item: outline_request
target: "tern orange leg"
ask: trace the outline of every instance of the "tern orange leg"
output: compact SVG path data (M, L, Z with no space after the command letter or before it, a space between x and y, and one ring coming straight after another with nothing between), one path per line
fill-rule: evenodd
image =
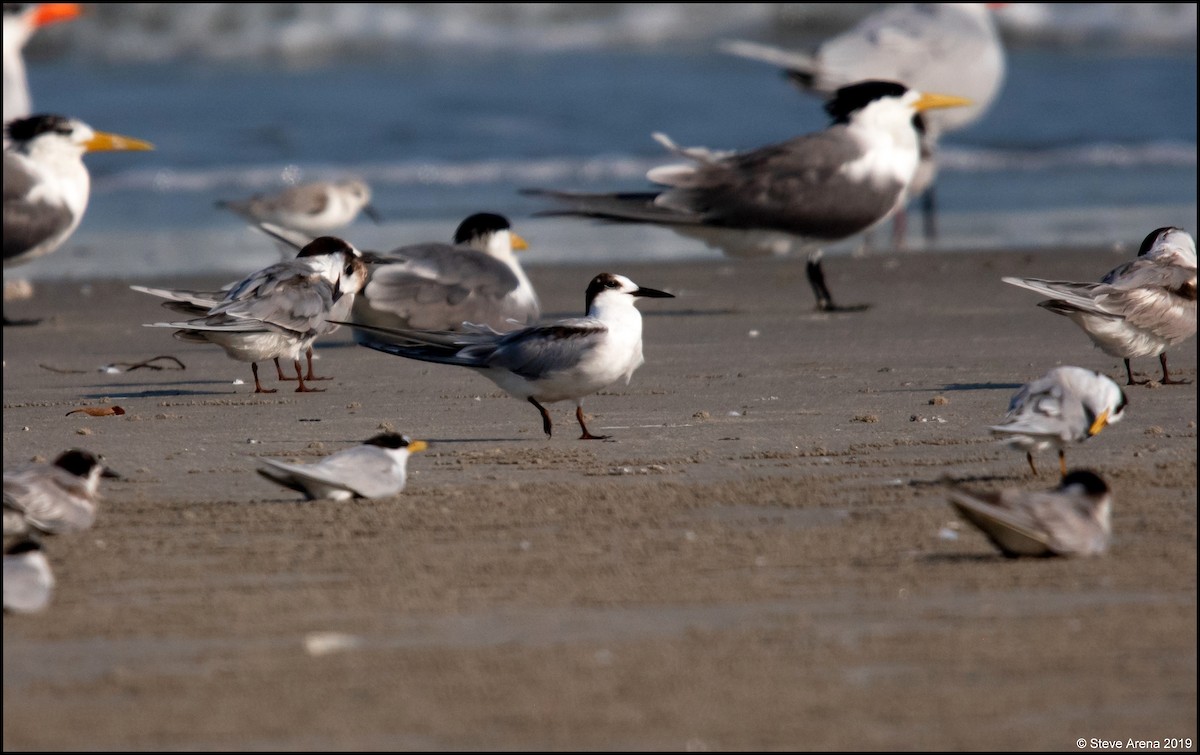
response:
M584 420L583 410L581 405L577 405L576 412L576 417L578 422L581 427L583 432L579 439L583 440L596 439L603 440L612 437L607 435L599 436L594 436L589 432Z
M276 389L264 389L261 385L258 372L257 363L252 362L252 372L254 377L255 387L255 393L272 393L276 392Z

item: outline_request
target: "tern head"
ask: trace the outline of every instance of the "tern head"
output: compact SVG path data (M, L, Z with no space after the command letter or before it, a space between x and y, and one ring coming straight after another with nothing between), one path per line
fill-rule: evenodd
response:
M323 236L315 239L303 247L297 255L297 259L312 258L325 258L329 263L328 272L331 281L336 282L340 293L358 293L367 283L367 262L363 253L347 242L339 238L331 236Z
M153 144L138 139L110 133L96 131L80 120L53 114L40 114L10 121L5 127L5 133L16 149L28 153L43 147L58 150L66 147L80 154L97 151L153 150Z
M1090 437L1098 434L1107 426L1120 421L1128 404L1127 396L1119 385L1106 376L1092 372L1092 377L1082 388L1081 400L1088 423L1087 436Z
M1196 268L1196 250L1195 241L1191 234L1181 228L1169 226L1156 229L1146 236L1141 245L1138 252L1138 257L1147 256L1152 258L1167 257L1175 257L1178 264L1192 268Z
M404 434L392 432L384 432L376 435L364 441L364 445L372 445L386 449L406 449L410 454L428 449L428 442L419 440L414 441Z
M915 115L929 110L970 105L971 101L965 98L931 93L923 93L913 90L898 82L882 80L865 80L839 88L825 104L825 110L833 119L835 123L847 123L874 112L894 112L910 122Z
M76 476L92 481L104 477L116 479L120 479L120 475L114 471L105 467L99 458L90 452L78 449L71 449L59 455L52 464Z
M1098 499L1109 493L1109 488L1105 481L1092 471L1084 469L1082 470L1074 470L1062 478L1059 487L1061 491L1066 491L1073 487L1077 486L1085 496L1089 498Z
M512 231L509 221L502 215L487 212L473 214L462 221L456 230L454 237L454 244L466 245L495 257L506 256L515 250L523 250L528 248L527 241Z
M641 287L625 276L608 273L601 273L592 279L586 291L586 311L591 314L594 308L606 306L610 302L623 301L632 307L638 297L661 298L674 298L674 295L659 290Z

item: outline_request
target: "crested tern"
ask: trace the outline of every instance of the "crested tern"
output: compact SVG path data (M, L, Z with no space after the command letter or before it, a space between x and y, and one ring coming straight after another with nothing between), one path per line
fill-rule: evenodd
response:
M922 91L948 92L971 99L971 106L921 115L924 122L922 167L909 190L909 198L922 197L926 238L936 237L934 182L937 170L937 148L941 135L970 126L984 116L1000 93L1006 73L1005 50L991 11L1001 3L926 3L890 5L869 15L848 30L821 43L811 52L790 51L741 39L721 44L722 51L782 68L790 81L803 91L825 97L845 85L867 79L895 80ZM896 214L896 234L903 234L904 209Z
M821 245L863 232L890 216L901 204L918 168L920 147L913 116L933 109L957 107L969 102L959 97L919 92L894 82L866 81L839 88L825 108L834 121L827 129L745 152L716 152L703 148L680 148L661 134L655 138L688 163L656 167L647 174L648 180L668 188L653 192L594 194L527 189L524 193L547 197L565 204L567 208L544 211L538 215L586 217L610 221L661 225L738 257L806 251L808 255L806 270L820 311L837 311L820 266Z
M383 328L412 328L426 330L461 330L465 321L503 331L532 324L541 316L539 300L515 253L528 247L526 241L514 232L505 217L491 213L476 213L463 220L456 230L452 244L427 243L404 246L382 255L394 263L373 270L362 294L355 299L351 319L356 323ZM377 340L391 342L389 337L379 332L354 331L356 341Z

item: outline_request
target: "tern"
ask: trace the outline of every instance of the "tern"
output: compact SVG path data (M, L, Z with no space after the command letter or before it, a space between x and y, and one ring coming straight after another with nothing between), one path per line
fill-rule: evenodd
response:
M850 29L823 42L810 52L798 52L742 40L723 43L721 47L725 52L778 66L800 90L825 97L843 86L866 79L895 80L922 91L949 92L972 100L971 106L921 115L924 124L922 166L909 191L909 198L923 197L926 238L936 237L933 183L937 172L937 145L942 135L972 125L984 116L1000 93L1006 73L1006 55L991 9L1003 5L998 3L927 3L923 4L894 4L871 14ZM897 215L897 234L903 235L903 209Z
M56 582L40 543L32 538L24 538L6 547L3 557L3 577L4 611L18 613L33 613L43 610L48 604Z
M310 500L327 499L341 501L357 498L371 499L391 496L404 491L407 478L407 464L410 454L425 450L429 445L424 441L414 441L405 435L389 432L379 434L352 448L335 453L313 464L295 464L264 458L259 461L267 466L257 470L260 475L274 482L302 493Z
M82 531L92 526L95 518L101 477L120 478L117 473L109 469L93 454L85 450L73 449L59 455L53 463L32 463L4 470L3 532L5 536L28 534L35 531L55 535Z
M582 408L582 399L622 379L628 384L635 370L644 363L642 344L642 317L635 305L638 297L673 298L672 294L640 286L625 276L603 272L592 279L586 291L586 317L560 320L501 333L486 326L471 326L460 332L378 328L350 322L342 323L370 333L378 333L400 343L369 341L361 344L382 352L417 360L469 367L483 374L512 396L526 400L539 410L547 438L552 436L552 421L543 403L571 400L576 404L575 414L584 440L608 438L591 434L586 425Z
M5 132L10 141L4 152L4 268L17 266L57 250L74 232L83 218L90 196L90 176L81 158L87 152L117 150L149 150L153 148L148 142L124 136L96 131L80 120L57 115L36 115L6 123ZM5 324L16 324L5 317Z
M217 206L231 211L252 224L271 223L306 235L310 238L327 235L348 225L362 212L378 224L380 217L371 204L371 189L365 181L358 179L343 179L330 181L316 181L291 187L276 193L255 195L241 200L222 200L217 202Z
M184 341L215 344L222 347L230 358L251 363L256 393L273 393L276 389L264 389L259 381L257 361L287 358L294 362L298 382L297 393L324 390L306 386L305 379L313 379L310 360L308 378L302 374L299 355L306 352L317 338L335 330L328 318L348 316L354 297L365 286L368 262L376 261L340 238L320 236L303 248L295 260L273 264L252 274L230 288L221 300L201 315L188 321L151 323L146 326L177 328L175 336ZM181 294L174 302L179 310L189 313L205 304L209 292L191 292L198 294L190 304ZM135 290L156 295L188 293L134 286ZM284 378L276 360L278 376Z
M1084 330L1095 345L1109 355L1123 359L1127 375L1127 385L1148 384L1134 379L1130 359L1158 355L1162 370L1162 384L1187 384L1189 380L1171 379L1168 372L1166 350L1194 336L1196 332L1196 283L1197 263L1195 241L1189 233L1177 227L1167 226L1152 231L1142 242L1137 258L1113 269L1097 283L1081 283L1030 278L1004 277L1003 282L1053 297L1037 304L1049 311L1067 317Z
M545 211L538 214L586 217L610 221L661 225L724 250L730 256L755 256L807 251L807 273L820 311L837 311L820 266L821 245L859 234L884 220L900 207L918 168L920 147L913 116L932 109L963 106L970 101L954 96L922 93L891 81L866 81L839 88L825 108L835 122L825 130L746 152L716 152L703 148L681 148L659 133L654 137L688 163L658 167L647 173L648 180L669 188L657 192L592 194L531 189L523 193L549 197L568 206L564 209Z
M1076 470L1064 476L1056 488L1046 491L1029 491L1013 488L994 493L976 492L957 486L950 492L950 503L965 520L976 527L1008 557L1031 556L1090 556L1103 554L1107 550L1111 534L1112 493L1103 479L1090 470Z
M1066 476L1065 449L1066 444L1083 442L1121 419L1127 406L1127 397L1119 385L1105 375L1083 368L1066 366L1052 369L1044 376L1026 384L1012 397L1007 413L1000 423L989 428L993 434L1004 438L1009 445L1025 451L1031 471L1037 474L1032 452L1057 448L1061 473Z
M29 91L22 49L39 29L54 23L75 19L83 13L82 5L73 3L5 3L3 17L3 123L29 116L32 111L32 99Z
M355 299L351 319L359 324L391 329L461 330L466 322L504 331L533 324L540 316L539 300L515 253L528 247L527 242L513 231L507 218L493 213L476 213L463 220L456 230L453 244L427 243L404 246L382 255L394 263L373 270L362 294ZM385 334L355 331L357 341L376 340L391 341Z

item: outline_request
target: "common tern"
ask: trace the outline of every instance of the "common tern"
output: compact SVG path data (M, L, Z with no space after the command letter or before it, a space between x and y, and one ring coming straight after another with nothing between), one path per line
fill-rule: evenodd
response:
M461 330L465 322L489 326L501 332L532 324L541 316L539 300L514 251L528 248L526 241L514 232L505 217L491 213L478 213L467 218L457 227L453 244L429 243L404 246L382 255L394 263L373 269L363 293L355 299L351 319L356 323L383 328L412 328L424 330ZM355 340L392 341L384 334L355 331Z
M348 225L362 212L378 224L379 216L371 204L371 189L365 181L358 179L344 179L328 181L316 181L291 187L276 193L260 194L241 200L220 200L217 205L238 215L252 224L270 223L305 234L311 238L327 235Z
M547 437L552 436L552 421L543 404L572 399L576 405L575 416L583 432L579 439L606 439L589 433L582 410L582 399L622 379L628 384L634 371L644 363L642 344L642 317L635 305L639 297L673 298L672 294L639 286L625 276L603 273L592 279L586 291L586 317L561 320L502 333L486 326L470 326L460 332L388 329L354 323L344 323L368 333L386 335L395 342L368 341L361 345L390 354L418 360L469 367L487 377L512 396L526 400L539 410Z
M32 538L23 538L6 547L3 556L3 602L5 612L32 613L43 610L49 603L56 582L40 543Z
M1137 258L1113 269L1097 283L1081 283L1030 278L1003 277L1004 282L1053 297L1037 304L1049 311L1067 317L1084 330L1095 345L1109 355L1124 359L1128 386L1150 382L1134 380L1130 359L1157 355L1161 363L1163 384L1184 384L1192 381L1169 378L1166 350L1194 336L1196 332L1196 283L1197 263L1195 242L1192 236L1180 228L1167 226L1153 230L1142 242Z
M308 377L302 374L299 355L306 352L317 338L336 329L328 318L348 316L354 297L366 283L368 257L348 243L335 237L319 237L305 246L295 260L273 264L252 274L230 288L222 299L200 316L184 322L151 323L146 326L178 328L175 336L183 341L215 344L222 347L230 358L251 363L256 393L273 393L276 389L264 389L259 381L257 361L287 358L294 362L298 382L297 393L324 390L306 386L305 379L313 380L310 360ZM191 292L199 295L190 303L181 296L175 302L177 310L193 314L192 307L202 307L208 292ZM135 290L160 296L170 291L134 286ZM284 378L276 360L278 376Z
M32 111L32 100L29 90L23 54L24 47L39 29L54 23L75 19L83 13L82 5L73 3L5 3L3 10L3 119L4 123L30 115Z
M153 145L134 138L96 131L80 120L57 115L36 115L6 123L5 132L10 141L4 152L4 268L10 268L57 250L77 228L84 214L90 196L90 177L81 157L87 152L117 150L151 150Z
M1105 553L1110 541L1112 495L1108 485L1094 471L1076 470L1064 476L1056 488L1046 491L1029 491L1013 488L995 492L976 492L957 486L949 492L950 503L965 520L976 527L1007 556L1091 556Z
M894 4L874 12L843 33L826 40L810 52L791 51L749 41L732 41L721 44L723 51L783 68L789 80L802 90L824 98L841 87L866 79L894 80L921 91L949 92L972 100L971 106L921 115L924 125L922 167L909 191L909 198L923 197L926 238L936 237L934 182L937 170L937 145L943 134L965 128L981 119L992 106L1002 87L1006 70L1006 54L991 11L1002 3L930 3L922 4ZM896 215L897 234L903 234L903 209Z
M962 106L969 101L955 96L921 93L894 82L866 81L839 88L825 108L834 121L827 129L747 152L716 152L703 148L680 148L663 135L654 135L668 149L689 162L653 168L646 177L668 189L641 193L594 194L525 189L525 193L548 197L568 205L566 209L545 211L538 214L586 217L610 221L661 225L739 257L807 251L807 274L821 311L837 311L820 266L821 245L863 232L890 216L901 204L918 168L920 147L913 116L934 109Z
M55 535L82 531L92 526L95 518L101 477L119 478L118 474L108 468L91 452L73 449L59 455L53 463L32 463L4 470L3 532L5 536L27 534L34 531Z
M1127 398L1120 386L1105 375L1083 368L1067 366L1052 369L1045 375L1023 386L1011 399L1007 413L1000 423L989 428L993 434L1004 438L1009 445L1025 451L1030 468L1036 476L1037 472L1032 452L1057 448L1061 473L1066 476L1065 445L1083 442L1122 418L1127 405Z
M407 478L407 464L410 454L425 450L428 444L424 441L415 441L404 435L390 432L379 434L367 440L361 445L335 453L313 464L296 464L265 458L258 460L267 467L256 470L260 475L287 488L303 493L308 500L327 499L342 501L357 498L371 499L392 496L404 490Z

